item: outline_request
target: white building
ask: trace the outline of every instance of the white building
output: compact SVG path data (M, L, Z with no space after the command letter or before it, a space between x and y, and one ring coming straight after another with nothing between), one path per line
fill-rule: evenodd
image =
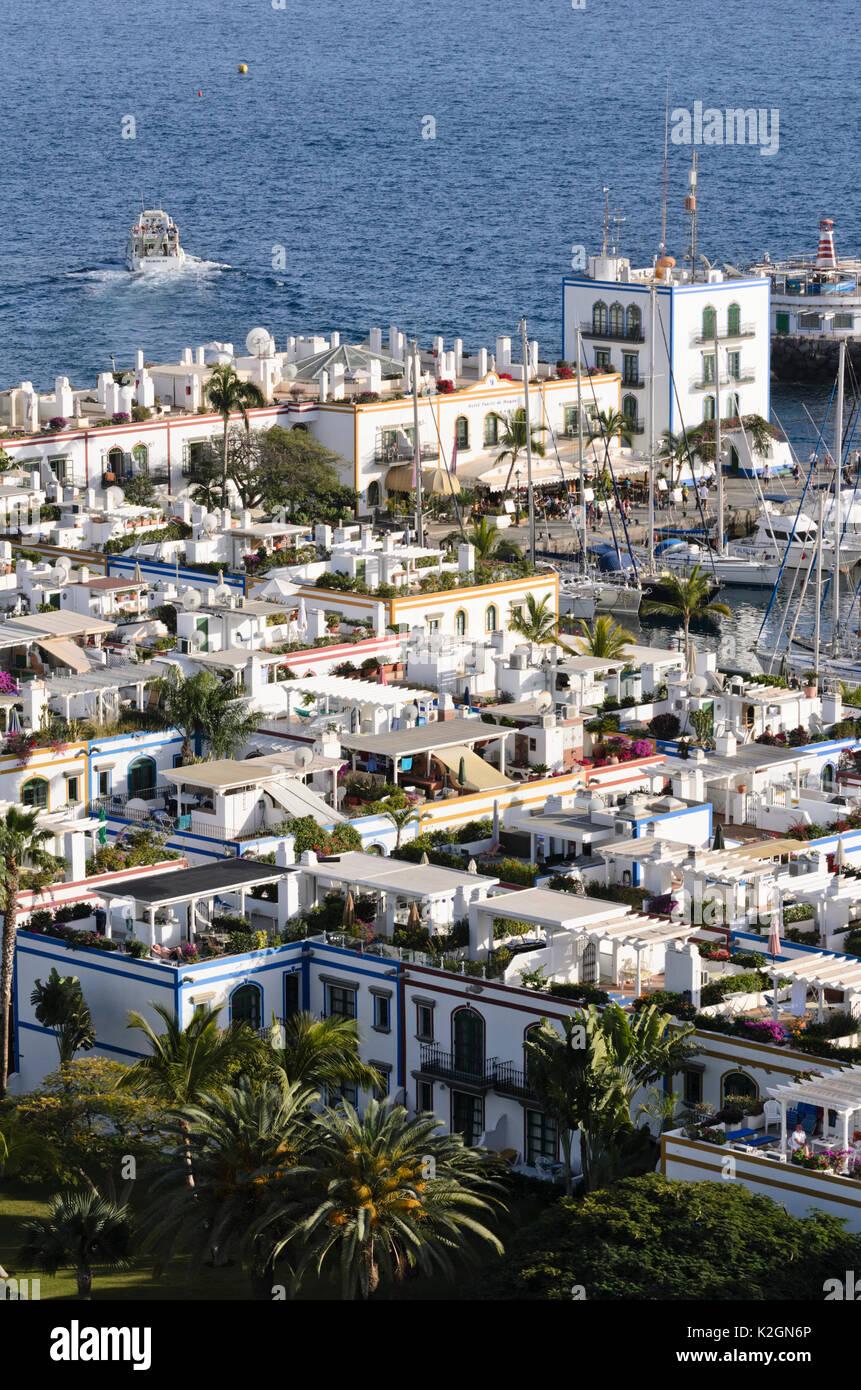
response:
M581 335L583 359L587 368L621 373L621 410L631 418L636 447L648 449L652 431L649 416L649 375L655 373L654 437L657 443L665 429L677 434L715 417L716 400L715 329L718 337L720 408L723 421L754 413L769 418L769 281L762 276L728 279L722 271L710 268L695 280L668 256L654 267L634 268L626 257L609 254L589 257L588 271L563 280L563 359L576 364L578 327ZM650 340L652 286L655 290L655 342Z

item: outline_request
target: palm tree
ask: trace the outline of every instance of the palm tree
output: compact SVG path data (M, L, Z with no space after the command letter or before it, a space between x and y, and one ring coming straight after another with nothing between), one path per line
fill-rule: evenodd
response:
M192 1270L214 1257L220 1263L238 1259L248 1270L256 1296L271 1299L278 1241L308 1208L305 1160L318 1143L317 1120L310 1109L318 1097L314 1090L301 1084L257 1086L243 1076L237 1085L216 1095L202 1096L199 1104L185 1107L181 1112L193 1155L195 1185L192 1190L183 1179L184 1144L178 1151L179 1162L156 1178L143 1217L146 1233L143 1248L155 1254L162 1269L178 1252L189 1254Z
M570 1160L573 1132L579 1130L582 1168L586 1190L622 1174L631 1158L643 1154L645 1135L639 1136L632 1123L631 1109L636 1093L651 1082L679 1071L697 1050L690 1040L694 1025L674 1025L671 1016L650 1005L632 1018L617 1005L610 1005L600 1014L594 1005L563 1021L562 1033L546 1020L527 1037L528 1078L546 1113L556 1119L566 1165L566 1181L570 1186Z
M625 660L631 655L626 649L628 643L635 642L633 635L610 617L603 615L596 618L591 628L583 619L579 619L581 634L577 639L578 653L589 655L599 659L614 660Z
M183 763L191 762L193 755L193 739L206 737L215 758L230 757L256 730L260 717L247 712L247 703L239 698L239 692L233 682L223 680L210 671L202 671L186 677L177 666L172 665L165 676L157 682L166 721L183 734L181 755Z
M255 383L242 381L232 363L218 363L212 369L212 373L206 387L206 396L213 409L221 416L223 427L222 458L222 507L227 507L228 463L228 428L231 415L239 413L247 430L249 426L247 410L249 406L265 405L265 395Z
M630 444L633 436L633 422L628 415L620 411L599 411L597 417L603 427L603 433L605 445L605 449L609 449L610 441L617 436L621 437L626 443Z
M202 671L187 677L177 665L170 665L166 674L156 682L156 688L161 699L166 723L182 732L181 760L184 765L190 763L193 757L193 740L203 734L207 693L212 672Z
M518 633L530 641L540 644L557 643L567 651L572 650L560 639L558 631L559 618L550 605L550 598L546 594L538 604L533 594L528 594L526 601L526 612L518 611L509 621L509 629Z
M707 576L702 573L700 565L695 565L689 574L681 576L667 572L661 576L661 584L668 596L662 600L646 600L642 606L642 612L681 619L684 630L686 666L690 659L689 631L691 619L711 614L726 616L731 616L731 611L725 603L711 601L711 584Z
M361 1118L349 1104L324 1114L315 1159L325 1192L303 1224L275 1245L276 1254L291 1243L296 1250L296 1285L310 1269L318 1274L333 1265L341 1271L342 1298L369 1297L382 1284L401 1280L410 1267L426 1273L435 1269L452 1276L454 1263L472 1257L474 1244L481 1242L502 1254L502 1244L484 1220L500 1203L495 1161L489 1155L466 1147L460 1135L436 1135L440 1120L427 1114L410 1118L402 1106L370 1100Z
M508 457L511 461L502 496L504 500L508 492L513 471L520 455L526 452L527 438L525 407L520 407L506 415L495 413L496 418L503 427L498 443L500 447L495 459L496 465L501 465ZM535 426L530 424L529 439L532 453L540 457L545 456L545 446L538 436L547 432L546 426Z
M681 478L683 469L689 458L689 443L683 434L678 436L668 429L662 433L662 441L658 451L658 458L668 463L670 466L672 486L676 486ZM678 472L674 475L674 471L677 467Z
M97 1040L89 1008L85 1000L79 979L73 976L61 977L56 968L52 968L44 985L37 977L30 999L38 1022L55 1032L61 1067L72 1060L78 1050L90 1051Z
M151 1002L149 1006L165 1026L158 1033L142 1015L131 1010L127 1027L141 1030L150 1049L150 1055L139 1058L120 1079L118 1087L179 1110L199 1104L205 1095L212 1095L228 1085L232 1068L260 1059L264 1045L245 1025L234 1023L225 1031L218 1028L219 1008L196 1007L189 1023L184 1029L169 1007ZM185 1158L185 1180L190 1189L194 1187L188 1125L181 1119Z
M403 830L413 821L417 819L417 813L414 807L409 806L404 808L386 808L382 813L393 825L396 829L396 838L395 853L400 849Z
M481 517L472 527L468 535L468 542L474 547L476 565L485 564L490 560L500 544L501 534L495 527L491 527L486 517Z
M47 868L57 862L43 847L53 833L37 827L37 810L23 811L11 806L0 820L0 891L3 913L2 954L0 958L0 1100L5 1096L9 1065L9 1044L12 986L21 869L26 861L38 868Z
M260 715L250 711L249 703L241 697L240 690L232 680L226 681L214 676L208 688L204 716L203 733L209 743L214 759L231 758L256 731L260 721Z
M375 1068L367 1066L360 1058L358 1026L354 1020L333 1016L317 1019L310 1013L298 1012L284 1021L284 1042L280 1042L280 1030L274 1025L272 1045L273 1058L285 1084L300 1084L320 1092L346 1084L370 1090L382 1086L382 1079Z
M93 1267L98 1266L106 1270L121 1270L129 1267L130 1227L128 1209L101 1197L96 1192L66 1189L52 1199L48 1216L24 1225L25 1240L18 1259L27 1267L35 1267L53 1276L61 1269L75 1269L79 1299L89 1301L92 1296Z

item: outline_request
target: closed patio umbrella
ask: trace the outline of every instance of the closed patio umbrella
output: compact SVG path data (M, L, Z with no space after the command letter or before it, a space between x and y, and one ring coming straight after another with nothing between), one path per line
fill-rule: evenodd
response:
M844 841L842 834L839 838L834 858L835 867L838 873L842 872L846 865L846 859Z
M458 766L458 782L462 787L466 781L466 765L465 758L461 756Z
M422 853L420 861L419 861L421 865L429 865L429 859L426 851Z
M417 901L413 900L410 906L407 923L408 929L417 929L421 927L421 917Z
M725 840L722 825L718 822L714 833L712 847L716 851L725 849Z
M352 929L355 923L355 903L351 891L348 890L345 898L342 917L342 926L348 930Z
M493 820L492 833L493 849L496 850L499 846L500 820L499 805L497 800L494 800L493 807Z
M470 858L467 868L467 872L473 875L477 873L477 864L475 858Z

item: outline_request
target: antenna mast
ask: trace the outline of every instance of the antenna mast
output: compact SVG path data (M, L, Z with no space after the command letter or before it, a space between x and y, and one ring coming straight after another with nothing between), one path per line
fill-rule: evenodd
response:
M692 162L689 177L690 192L685 199L685 208L691 215L690 250L691 268L691 281L696 280L696 248L697 226L697 154L695 149L692 153Z
M605 207L603 229L602 258L606 258L608 247L609 223L610 216L609 207L609 196L610 188L604 185L603 190L605 197Z

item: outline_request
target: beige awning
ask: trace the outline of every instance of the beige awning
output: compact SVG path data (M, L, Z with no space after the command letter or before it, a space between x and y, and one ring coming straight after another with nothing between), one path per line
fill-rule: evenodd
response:
M422 469L422 491L428 495L445 496L461 493L461 486L457 477L451 477L445 469ZM392 466L386 474L385 487L390 492L410 492L414 490L413 463L405 463Z
M55 639L37 639L34 644L40 649L53 657L59 664L70 667L73 671L79 674L88 674L92 668L82 651L71 640Z
M498 770L480 758L476 752L465 745L433 749L433 756L458 778L462 762L465 776L462 786L464 790L481 791L503 789L513 785L511 781L500 774Z

